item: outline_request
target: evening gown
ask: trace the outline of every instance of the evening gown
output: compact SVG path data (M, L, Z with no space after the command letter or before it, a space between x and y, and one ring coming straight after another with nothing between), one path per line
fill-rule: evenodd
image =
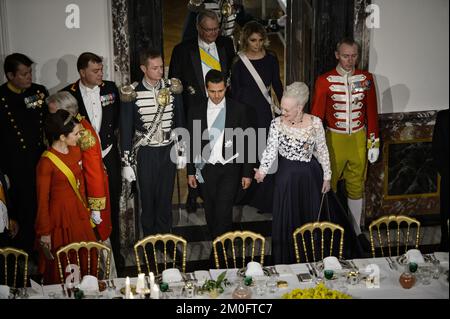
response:
M51 235L51 251L55 259L53 260L47 260L40 248L39 251L39 272L43 275L44 283L49 284L60 283L59 274L57 269L56 252L61 247L74 242L87 241L96 241L96 237L90 223L90 212L79 199L69 183L68 179L53 163L49 158L41 157L37 167L37 183L38 205L37 217L35 225L37 242L42 235ZM73 172L79 186L79 192L86 202L85 186L81 164L81 152L79 147L73 147L69 146L69 150L68 154L61 153L50 147L48 151L54 154L65 163L68 168ZM86 263L87 254L80 254L81 263ZM96 268L95 264L92 268Z
M271 107L261 92L254 79L240 58L239 57L231 69L231 90L233 99L247 106L248 116L252 127L256 129L265 129L265 134L257 137L257 141L261 141L263 145L259 144L257 153L259 159L265 147L270 124L273 118ZM252 183L250 187L239 201L239 204L252 206L263 212L268 213L272 213L273 183L273 176L269 174L263 183ZM250 60L267 88L272 87L279 101L281 101L283 90L282 84L280 78L280 72L278 59L274 53L268 52L262 59Z
M272 256L274 264L286 264L295 263L294 245L292 235L294 230L306 223L313 222L317 220L322 195L321 191L324 180L331 180L331 173L329 155L326 143L324 131L321 120L317 117L312 116L312 124L305 128L297 128L289 127L282 123L280 117L274 119L271 124L266 148L261 159L260 172L267 173L273 164L276 168L273 199L272 242Z

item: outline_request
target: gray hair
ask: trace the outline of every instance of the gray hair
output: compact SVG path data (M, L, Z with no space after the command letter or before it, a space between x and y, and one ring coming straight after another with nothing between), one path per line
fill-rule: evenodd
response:
M303 106L308 102L309 96L309 89L307 85L303 82L295 82L287 86L284 92L283 97L289 97L297 99L298 103Z
M209 10L202 10L197 16L196 20L196 24L198 27L202 23L204 19L209 18L215 20L220 24L219 18L217 14L213 11Z
M61 91L54 94L46 98L46 104L55 103L57 107L57 109L62 109L68 111L72 116L76 116L78 113L78 104L76 99L69 92L65 91Z

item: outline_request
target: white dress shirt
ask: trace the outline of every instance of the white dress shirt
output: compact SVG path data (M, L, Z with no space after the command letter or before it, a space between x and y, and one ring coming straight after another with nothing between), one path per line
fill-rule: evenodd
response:
M223 164L225 162L222 154L224 134L223 130L221 134L214 145L209 158L208 163L215 164L218 162ZM208 130L210 130L212 125L219 113L225 106L225 97L218 105L214 104L210 99L208 99L207 112L207 120Z
M87 87L83 85L81 81L79 83L81 93L83 100L90 122L98 134L101 128L102 116L102 108L100 96L100 87L96 86L92 89Z
M209 43L209 44L198 38L198 43L199 47L203 49L212 56L215 57L220 63L220 61L217 49L215 42ZM203 62L202 65L203 78L205 78L206 75L209 70L211 70L212 69L205 64Z

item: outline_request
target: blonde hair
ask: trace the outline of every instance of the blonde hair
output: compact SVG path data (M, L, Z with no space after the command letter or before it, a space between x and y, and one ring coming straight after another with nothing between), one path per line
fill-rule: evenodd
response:
M249 39L251 35L255 33L260 35L263 38L264 48L267 49L270 43L265 28L259 23L255 21L250 21L244 25L243 29L242 29L239 41L240 45L240 50L244 52L247 50L248 46L248 39Z
M60 91L48 97L47 96L46 103L47 105L51 103L55 103L57 107L58 111L60 109L68 111L72 116L76 116L78 113L78 103L75 97L71 96L73 95L66 91Z
M287 86L283 94L283 97L289 97L297 99L298 103L303 106L308 102L309 96L309 89L307 85L303 82L295 82Z

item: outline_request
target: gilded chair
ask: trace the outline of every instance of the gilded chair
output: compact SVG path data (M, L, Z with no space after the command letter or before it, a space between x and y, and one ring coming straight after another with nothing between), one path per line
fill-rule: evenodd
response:
M297 264L301 262L301 249L305 258L306 262L310 262L309 258L311 257L313 262L316 262L316 257L319 249L320 251L320 260L323 260L326 256L331 256L337 253L340 260L342 258L344 242L344 228L334 223L326 222L315 222L313 223L308 223L294 230L293 235L294 246ZM329 242L329 246L325 244ZM301 245L299 248L299 241Z
M4 272L4 284L8 286L8 264L11 265L9 261L11 255L14 259L14 265L13 282L12 287L16 289L17 283L18 272L19 266L19 261L20 257L23 257L24 263L23 271L24 279L24 287L28 286L27 285L28 265L28 255L25 251L11 247L0 248L0 255L3 257L0 261L3 260L4 265L2 267L0 262L0 266Z
M159 265L163 264L166 270L168 264L172 264L172 268L176 268L177 261L181 261L181 270L184 274L186 270L187 242L183 237L171 234L157 234L148 236L138 241L134 246L134 250L137 268L139 273L142 273L140 257L140 253L139 250L142 250L148 274L151 270L151 265L149 257L153 256L153 264L157 276L160 272ZM158 254L158 250L162 251L162 255ZM179 249L180 245L182 249L180 253ZM150 244L150 248L146 246Z
M262 266L264 262L265 244L265 238L260 234L249 231L235 231L233 232L228 232L217 237L213 242L213 248L216 268L220 269L219 250L223 253L221 254L224 260L226 268L228 269L230 265L228 260L230 252L233 263L233 268L241 268L246 266L246 248L252 249L250 251L250 261L254 261L255 257L259 255L256 253L258 247L259 249L260 263ZM240 265L238 262L242 257L242 262ZM240 252L241 255L239 259L238 253ZM231 246L231 252L229 251ZM259 241L259 246L257 244Z
M64 274L65 272L65 267L69 264L76 263L80 268L80 272L82 273L93 275L99 279L100 270L102 270L103 279L109 279L110 271L111 253L111 249L107 246L101 243L92 241L90 242L83 242L75 242L62 247L57 250L56 254L61 283L65 282Z
M384 216L374 221L369 225L370 241L371 243L372 257L376 258L375 235L378 242L382 257L386 256L384 250L385 244L387 244L388 257L394 256L394 252L396 257L400 255L400 249L401 245L405 246L405 253L408 249L408 246L418 249L420 240L420 222L413 218L401 215L392 215L388 216ZM401 225L406 225L406 236L404 230L401 231ZM396 250L392 248L394 243L396 243ZM392 224L396 227L391 228ZM415 230L415 237L414 233Z

